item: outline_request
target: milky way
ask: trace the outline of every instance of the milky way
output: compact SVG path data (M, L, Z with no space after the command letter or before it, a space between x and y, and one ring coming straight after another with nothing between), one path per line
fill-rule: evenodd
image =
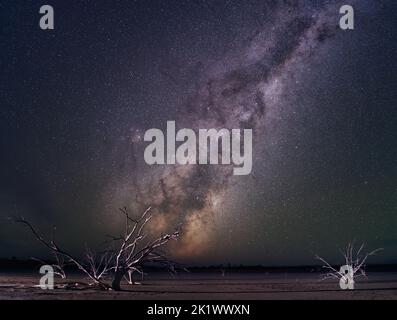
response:
M288 94L284 87L299 77L300 70L310 66L310 57L316 53L316 48L337 32L338 17L335 13L336 5L317 8L299 4L269 6L271 13L268 25L262 30L256 31L243 47L236 51L229 53L205 72L205 77L196 93L187 100L176 121L180 128L212 128L221 129L246 128L253 129L255 137L254 152L265 148L267 136L272 140L272 119L279 117L280 107L288 101ZM224 196L232 183L239 184L238 178L232 178L232 166L200 166L149 167L143 169L143 178L137 176L139 169L135 169L126 183L130 184L135 180L135 188L131 191L136 195L134 200L141 205L140 210L145 206L152 205L156 210L155 231L160 232L180 225L183 231L181 241L175 248L177 254L190 257L199 256L209 250L217 231L215 222L219 204L225 201ZM143 134L139 132L132 135L132 143L139 145ZM138 147L134 152L135 159L142 158L143 151Z

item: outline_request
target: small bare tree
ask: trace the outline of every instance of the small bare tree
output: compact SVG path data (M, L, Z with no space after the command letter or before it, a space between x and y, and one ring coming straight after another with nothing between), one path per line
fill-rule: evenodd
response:
M353 289L354 278L362 276L366 278L365 265L367 258L373 255L384 249L380 248L376 249L368 253L363 253L364 243L363 243L356 252L354 249L354 242L350 242L347 246L346 251L339 250L345 259L345 266L342 266L339 271L324 259L317 255L316 254L315 258L323 263L322 268L328 272L323 276L321 280L332 279L336 279L343 283L347 285L351 282Z
M36 230L27 220L22 217L16 220L18 222L24 224L29 228L35 237L53 253L58 257L63 257L73 264L80 270L97 286L102 289L112 289L117 291L121 290L121 282L124 278L131 284L133 284L132 273L137 272L143 275L143 267L147 264L160 264L165 266L174 273L176 263L168 259L165 253L160 251L170 240L177 240L180 232L176 231L170 234L166 234L154 239L145 241L147 235L143 233L146 226L153 217L149 214L151 206L143 212L141 216L136 219L131 217L126 207L120 209L125 218L125 229L123 235L118 237L111 237L113 244L112 248L96 255L91 250L87 249L84 260L80 260L60 247L54 240L49 241L39 234ZM110 284L105 280L106 276L111 278ZM60 263L58 259L58 265L55 265L57 270Z

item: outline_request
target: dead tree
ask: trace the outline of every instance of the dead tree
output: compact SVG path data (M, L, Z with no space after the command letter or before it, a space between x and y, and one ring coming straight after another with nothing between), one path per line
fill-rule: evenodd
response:
M132 278L132 273L136 271L141 273L144 265L148 263L162 264L168 267L169 269L174 270L175 263L169 260L166 255L160 252L160 249L171 240L177 240L180 232L176 231L171 234L166 234L155 239L147 241L144 245L140 245L146 236L143 232L145 227L151 219L153 217L148 214L151 209L149 206L138 219L133 219L129 214L127 208L123 208L119 210L125 215L125 228L124 235L114 240L119 243L118 248L115 252L115 256L112 270L114 275L112 281L112 288L115 290L120 290L120 284L123 278L129 273L131 283L133 283Z
M344 282L347 284L349 280L347 274L349 273L350 280L354 285L354 278L362 276L366 278L365 266L367 260L370 256L374 255L384 249L380 248L376 249L368 253L363 253L364 245L363 243L357 251L354 250L354 242L350 242L347 246L345 251L340 250L345 259L345 269L340 268L339 271L324 259L317 255L316 254L315 258L323 263L321 267L327 271L321 280L332 279L336 279Z
M112 237L113 247L105 252L98 254L94 254L91 250L87 249L84 261L77 258L60 247L54 240L48 241L38 233L34 227L24 218L17 219L17 222L25 224L31 231L35 237L53 253L66 259L80 270L92 281L92 283L102 289L112 289L117 291L121 290L121 282L128 274L129 278L129 283L133 284L132 275L135 271L143 274L143 267L147 264L160 264L166 266L169 270L174 271L176 263L168 259L165 253L160 251L169 241L178 239L179 235L178 231L155 238L151 240L146 240L146 234L144 234L144 229L151 219L150 211L151 207L145 210L141 216L135 219L129 215L127 208L120 209L125 218L125 229L123 235L118 237ZM110 285L105 279L109 277L112 279Z

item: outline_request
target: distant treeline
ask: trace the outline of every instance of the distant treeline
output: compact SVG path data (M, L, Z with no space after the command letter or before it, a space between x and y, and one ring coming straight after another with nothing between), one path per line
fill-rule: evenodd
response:
M202 272L270 272L279 273L286 272L290 273L299 272L307 272L307 273L323 271L321 266L282 266L244 265L235 265L229 264L223 265L198 266L191 266L187 265L185 266L189 272L193 272L197 273ZM0 271L17 271L36 270L44 263L33 259L24 260L15 258L9 259L0 259ZM394 271L397 272L397 264L389 264L385 265L366 265L366 271L373 272L381 272L386 271L390 272ZM162 267L147 266L146 270L157 271L164 271ZM73 271L78 269L72 265L66 265L65 270ZM54 261L44 260L48 264L54 264ZM334 267L338 269L339 265Z

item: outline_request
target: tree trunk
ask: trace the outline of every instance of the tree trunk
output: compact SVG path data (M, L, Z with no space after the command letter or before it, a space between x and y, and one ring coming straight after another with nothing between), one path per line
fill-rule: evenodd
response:
M121 287L120 285L122 280L125 273L125 271L121 270L119 270L115 272L112 282L111 286L113 290L117 291L121 291Z

